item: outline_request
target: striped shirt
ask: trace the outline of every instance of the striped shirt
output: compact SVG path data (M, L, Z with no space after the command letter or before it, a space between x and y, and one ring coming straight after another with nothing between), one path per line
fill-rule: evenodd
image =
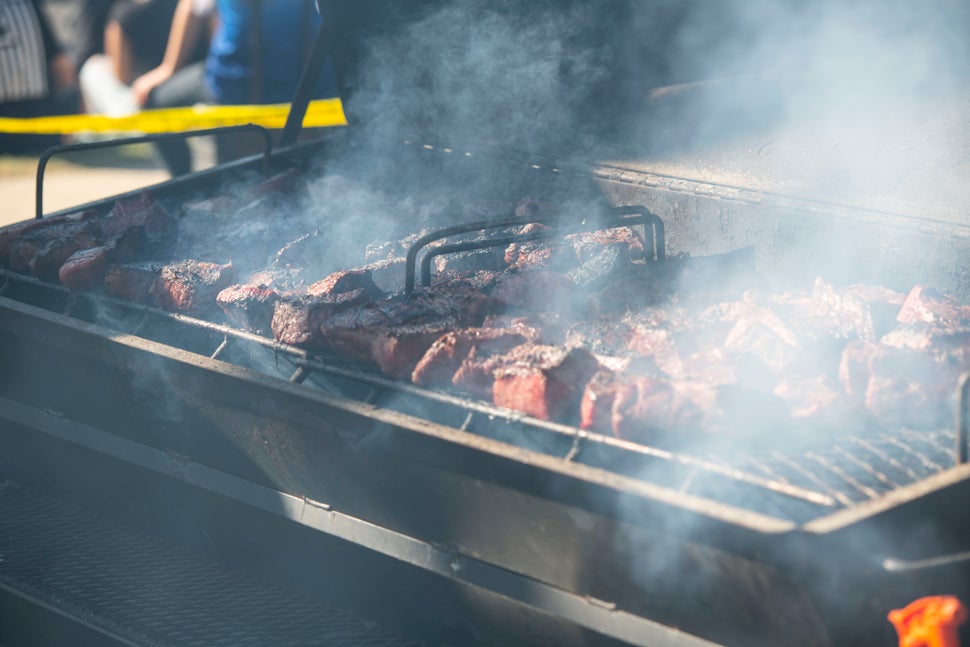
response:
M47 62L43 34L35 7L30 0L0 0L0 102L9 102L41 98L48 93Z

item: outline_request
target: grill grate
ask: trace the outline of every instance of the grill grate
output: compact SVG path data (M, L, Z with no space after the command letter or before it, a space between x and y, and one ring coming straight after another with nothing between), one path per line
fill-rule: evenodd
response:
M878 497L952 467L958 461L955 430L868 430L862 433L822 436L791 450L744 448L743 452L722 446L704 452L680 443L675 449L640 444L532 418L484 403L391 380L343 360L313 356L305 350L224 325L88 293L72 294L62 287L0 269L0 291L31 304L158 341L349 398L425 418L534 450L630 476L685 492L802 522L829 511Z

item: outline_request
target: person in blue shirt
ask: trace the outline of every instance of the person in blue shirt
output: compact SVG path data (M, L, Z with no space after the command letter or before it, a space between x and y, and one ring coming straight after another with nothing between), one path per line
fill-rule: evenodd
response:
M321 19L311 0L178 0L164 58L160 65L134 80L131 87L136 103L145 108L189 106L199 103L236 104L281 103L291 101ZM160 149L172 175L179 175L191 171L191 160L188 149L183 142L167 142ZM335 96L333 79L328 69L318 81L315 98ZM211 27L212 35L207 56L202 63L191 64L191 55L200 40L208 35Z

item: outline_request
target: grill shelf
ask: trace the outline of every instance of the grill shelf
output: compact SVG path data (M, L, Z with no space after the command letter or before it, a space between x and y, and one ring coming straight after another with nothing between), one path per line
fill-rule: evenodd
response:
M482 402L394 381L342 360L323 356L225 325L90 293L72 293L66 288L0 269L0 296L8 295L38 307L116 329L312 387L333 394L423 418L570 461L578 462L681 491L801 522L834 510L875 498L948 469L957 461L956 430L870 430L814 440L792 450L719 447L702 453L680 443L660 439L650 446L582 430L573 426L540 420Z

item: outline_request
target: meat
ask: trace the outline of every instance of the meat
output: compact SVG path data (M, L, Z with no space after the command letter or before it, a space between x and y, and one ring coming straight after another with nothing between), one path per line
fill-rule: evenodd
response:
M519 345L535 340L536 334L524 326L507 328L469 328L457 331L449 331L437 338L418 361L411 375L412 382L419 385L440 387L450 386L457 371L473 351L478 355L484 356L504 353Z
M105 293L115 298L135 303L144 304L149 301L153 284L160 274L162 266L157 263L143 262L107 266L103 281Z
M225 314L229 322L238 327L258 333L265 333L270 332L276 304L282 297L274 290L264 285L232 285L220 291L216 297L216 301Z
M535 311L542 311L563 309L568 310L574 293L574 286L568 277L560 273L545 271L533 271L508 274L498 283L492 293L495 298L508 305Z
M586 349L524 344L499 357L498 365L493 371L492 399L495 404L501 407L517 410L541 419L564 420L575 418L579 412L579 397L583 387L599 368L597 360Z
M102 244L101 232L95 220L85 220L65 222L29 231L11 242L9 249L9 267L16 272L30 274L43 280L55 280L61 264L77 251Z
M893 320L903 301L903 295L894 291L875 286L857 285L839 289L819 278L815 282L812 294L812 301L816 315L821 323L826 326L838 337L873 341L886 332L893 324Z
M39 237L43 239L50 239L50 232L63 231L62 225L75 225L95 220L97 215L92 209L61 216L30 220L3 228L0 232L0 267L11 267L10 254L14 243L28 236ZM62 234L55 234L55 236L70 235L66 233ZM22 267L26 268L26 260Z
M134 227L140 227L144 229L145 233L164 236L174 235L177 229L178 222L169 214L146 192L142 192L137 198L116 201L112 211L105 217L99 221L101 232L106 239L114 238L128 229Z
M72 290L89 290L99 286L103 281L107 268L110 256L110 248L106 246L100 246L79 251L70 256L59 269L58 274L61 283Z
M144 251L147 245L145 229L140 226L134 226L124 230L105 245L80 250L71 255L59 268L58 276L61 283L72 290L89 290L99 287L103 282L109 263L124 263L138 258Z
M380 329L371 343L370 358L384 374L395 379L406 379L412 375L416 365L436 339L455 327L450 320L401 325Z
M195 260L183 260L162 267L150 290L150 294L158 306L167 311L194 314L203 314L215 306L218 293L233 282L235 271L232 263L221 264Z
M320 326L337 314L352 310L358 310L363 307L373 307L370 299L364 290L356 290L349 292L320 296L300 295L283 297L275 300L271 323L271 329L275 339L283 343L300 346L319 347L325 345Z
M371 275L371 271L367 269L354 269L335 272L307 287L307 294L314 296L323 296L342 293L360 289L364 291L373 298L380 298L383 294L373 281Z
M958 305L953 298L945 296L934 290L917 284L910 291L902 305L897 316L897 321L904 324L928 324L932 326L934 331L939 333L963 331L970 330L970 306Z

